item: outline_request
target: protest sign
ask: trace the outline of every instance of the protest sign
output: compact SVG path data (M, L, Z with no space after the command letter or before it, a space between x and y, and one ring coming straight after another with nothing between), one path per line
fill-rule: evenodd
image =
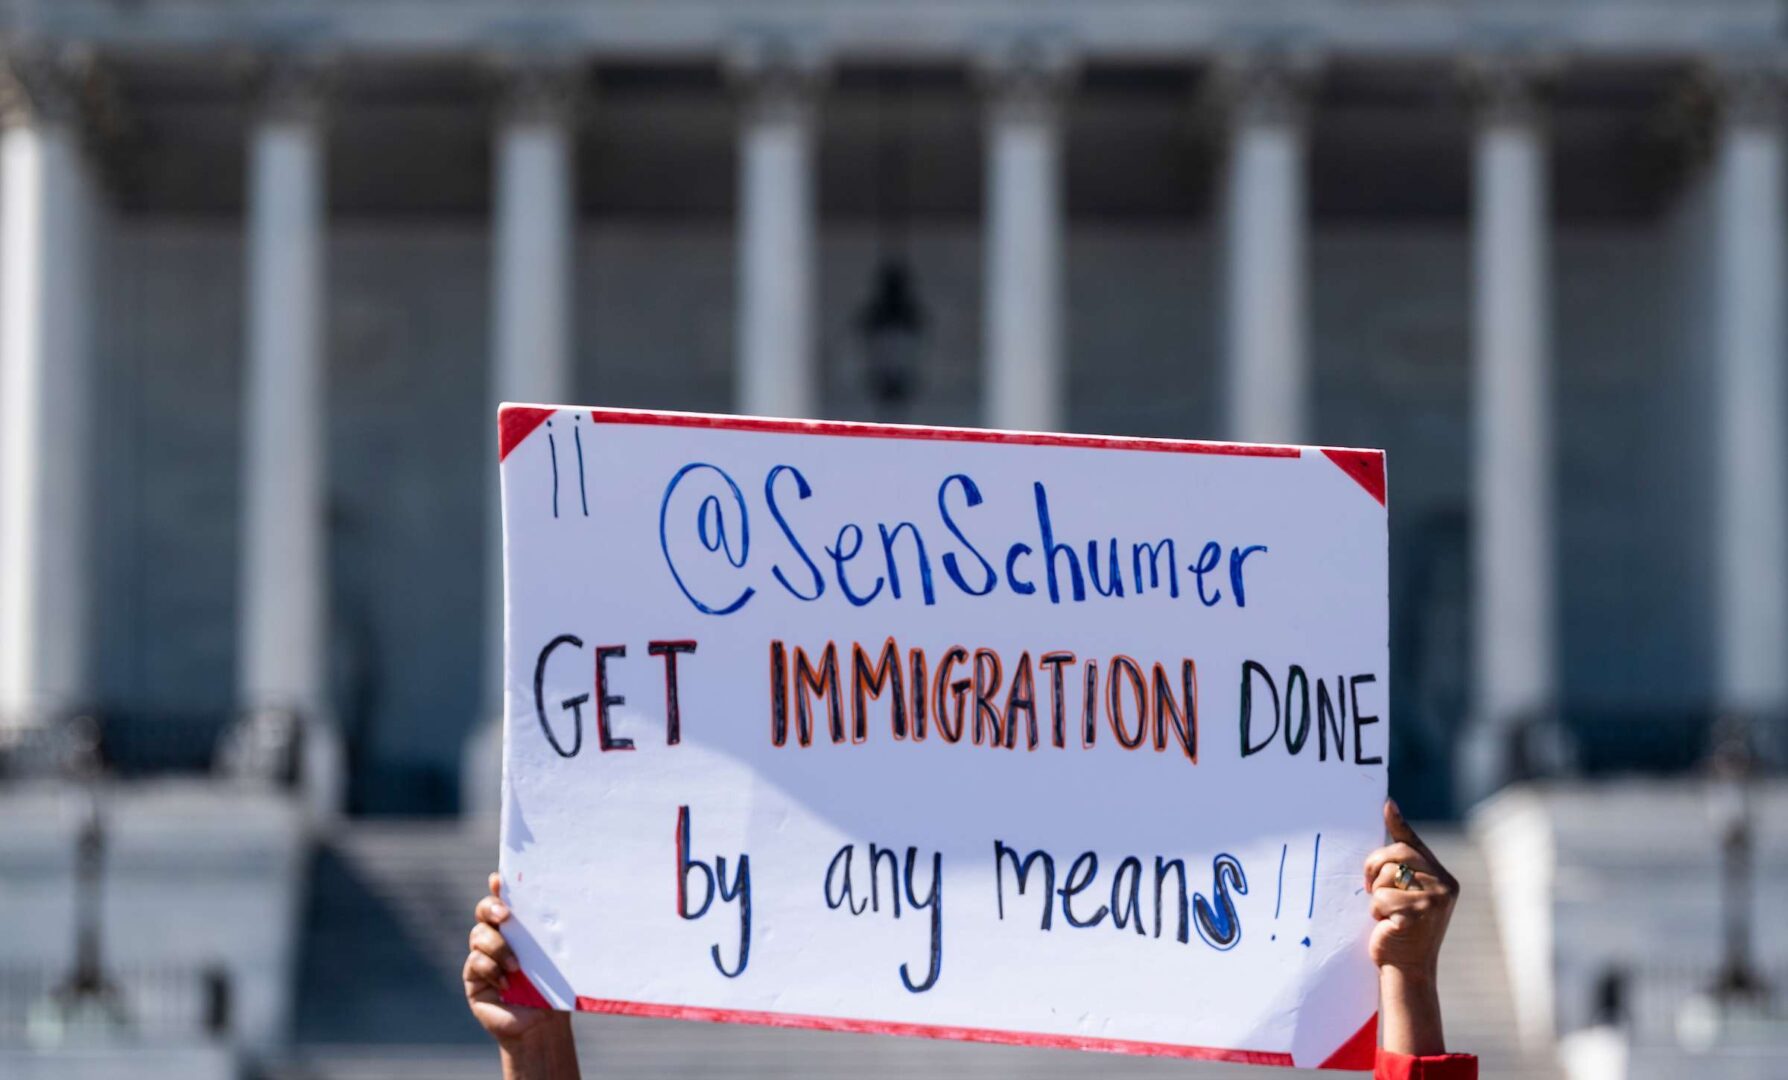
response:
M1379 844L1388 752L1387 543L1381 452L1257 446L505 405L500 415L507 647L501 870L513 918L504 928L522 963L509 999L562 1009L916 1035L1302 1066L1371 1067L1377 1003L1361 862Z

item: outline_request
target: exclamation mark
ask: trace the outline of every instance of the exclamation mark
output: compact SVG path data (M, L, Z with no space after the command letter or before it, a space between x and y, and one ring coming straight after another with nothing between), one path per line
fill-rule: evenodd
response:
M576 446L582 515L587 518L589 516L583 452L581 441L581 428L574 426L574 437ZM574 414L574 425L580 418Z
M1316 896L1317 874L1320 856L1320 846L1321 834L1317 833L1314 841L1312 865L1310 895L1307 918L1313 919ZM1312 944L1310 938L1306 935L1301 942L1306 948Z
M1283 877L1288 848L1288 844L1282 844L1281 858L1278 871L1274 918L1276 922L1280 916L1283 893ZM1276 931L1270 939L1276 941Z
M554 519L559 518L559 472L556 453L556 444L551 431L553 421L549 420L545 423L548 429L549 448L551 461L553 485L552 492L552 510Z

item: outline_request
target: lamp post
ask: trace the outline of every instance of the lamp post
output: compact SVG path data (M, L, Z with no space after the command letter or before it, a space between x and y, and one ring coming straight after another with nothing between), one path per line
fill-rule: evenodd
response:
M872 174L870 195L879 255L869 294L855 316L855 327L860 338L865 366L864 374L877 421L903 420L904 408L917 391L927 321L919 302L910 265L903 254L906 164L904 152L905 107L896 116L901 128L889 139L883 130L890 89L903 92L905 84L896 76L884 75L878 85L875 116L876 166ZM892 185L891 197L884 199L883 180Z
M1762 999L1768 992L1756 970L1752 958L1752 917L1754 820L1752 815L1750 784L1753 763L1746 722L1734 715L1725 719L1716 729L1715 746L1710 757L1714 822L1719 833L1722 858L1722 962L1710 994L1724 1007Z
M884 258L876 270L872 291L857 315L856 326L862 339L869 393L876 405L877 420L897 420L917 388L920 354L924 341L925 320L914 289L910 268L898 256Z
M1732 713L1717 723L1708 760L1710 779L1710 815L1719 839L1721 855L1721 962L1713 982L1702 993L1686 1001L1677 1016L1677 1041L1686 1048L1704 1052L1718 1045L1735 1045L1757 1041L1776 1046L1786 1020L1772 1009L1771 989L1758 973L1753 958L1754 824L1749 787L1754 766L1748 717Z
M75 913L75 962L67 978L52 990L46 1009L36 1010L30 1023L34 1041L43 1044L103 1044L129 1031L132 1026L122 993L110 977L102 953L102 903L107 824L103 798L104 766L100 727L91 716L77 716L64 721L63 730L67 743L64 773L81 784L83 805L82 823L76 848Z

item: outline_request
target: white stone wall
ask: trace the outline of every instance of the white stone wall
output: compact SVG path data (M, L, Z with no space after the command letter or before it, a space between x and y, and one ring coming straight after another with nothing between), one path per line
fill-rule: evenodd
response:
M1470 823L1490 868L1496 908L1523 1036L1535 1045L1592 1025L1597 979L1611 969L1630 976L1628 1004L1639 1024L1639 1044L1672 1044L1674 1010L1681 1000L1705 988L1720 961L1722 946L1722 853L1710 790L1682 781L1636 781L1513 787L1477 808ZM1754 877L1749 900L1753 919L1753 960L1768 977L1788 969L1788 929L1775 914L1788 909L1788 786L1777 780L1754 788Z
M215 967L229 980L229 1040L254 1054L273 1051L289 1036L299 921L308 846L298 805L284 797L200 780L106 785L101 792L104 838L98 921L102 968L118 983L128 1013L143 1010L146 1042L156 1045L203 1039L203 994L194 981ZM79 837L88 813L86 793L65 784L0 788L0 906L19 914L29 931L0 939L0 969L42 975L55 987L71 972L76 957ZM165 1015L175 1002L187 1005L184 1017Z
M14 1080L135 1080L234 1080L239 1074L234 1056L227 1047L208 1045L177 1047L145 1047L135 1046L75 1051L38 1051L0 1047L0 1074Z

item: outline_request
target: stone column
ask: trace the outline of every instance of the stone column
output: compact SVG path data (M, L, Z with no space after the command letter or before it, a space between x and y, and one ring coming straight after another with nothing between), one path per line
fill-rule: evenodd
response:
M1713 374L1715 610L1716 702L1723 712L1747 718L1779 718L1788 708L1788 444L1784 437L1784 293L1783 83L1780 71L1728 70L1720 75L1721 119L1713 166L1713 353L1709 360Z
M1055 51L1029 48L1001 55L984 64L982 75L986 86L984 232L984 414L989 427L1044 431L1059 429L1066 419L1066 388L1064 264L1063 133L1062 98L1068 73L1068 58Z
M296 64L279 64L267 71L258 116L249 139L246 254L247 317L238 674L238 699L246 717L295 720L303 734L302 782L312 809L327 814L340 808L342 782L338 739L330 702L327 666L327 562L324 263L326 242L322 105L317 72Z
M1228 113L1228 147L1221 187L1225 283L1225 429L1230 438L1261 442L1300 442L1308 440L1309 384L1306 295L1307 201L1306 97L1315 66L1304 59L1248 58L1230 62L1218 73Z
M492 311L493 401L569 403L574 394L571 308L575 228L573 107L578 71L564 67L532 67L510 72L504 88L495 132Z
M0 145L0 727L48 721L91 703L89 609L93 571L89 561L91 392L89 333L92 318L89 258L93 181L85 162L77 122L77 84L65 66L38 56L13 55L3 59Z
M1496 62L1473 69L1473 83L1479 97L1473 173L1473 458L1472 487L1473 647L1470 750L1463 765L1464 796L1479 799L1536 763L1525 758L1538 748L1557 707L1555 562L1550 347L1550 258L1547 148L1533 69L1517 62Z
M734 74L743 89L739 131L738 252L738 409L745 414L812 418L820 406L820 391L815 344L816 305L815 300L817 209L814 186L815 105L818 66L804 58L757 48L734 58Z
M462 769L462 812L472 817L493 819L500 791L504 683L503 570L495 411L500 402L571 404L576 397L572 305L577 222L575 195L575 121L581 66L571 62L513 63L503 69L494 135L492 253L492 364L487 436L490 452L487 526L485 688L483 718L468 742Z

